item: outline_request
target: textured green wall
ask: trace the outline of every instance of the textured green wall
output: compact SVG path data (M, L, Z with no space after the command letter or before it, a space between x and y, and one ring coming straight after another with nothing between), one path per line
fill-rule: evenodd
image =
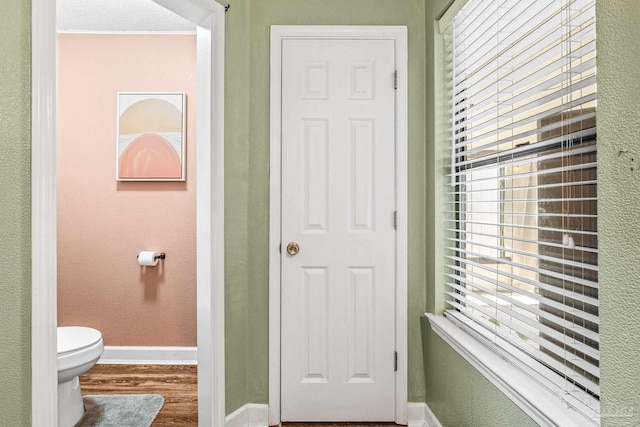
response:
M640 148L640 3L636 0L597 0L598 131L599 265L601 336L601 377L603 426L640 426L640 245L638 241L640 234Z
M0 16L0 236L0 324L2 328L0 338L0 424L8 426L28 426L30 422L31 389L30 384L30 304L30 257L31 250L30 237L30 27L30 1L26 0L3 1Z
M518 408L499 390L489 381L479 373L445 342L431 330L427 319L423 316L423 342L425 354L424 364L427 375L427 401L431 410L435 413L442 425L448 427L483 427L487 426L496 427L525 427L537 425L531 418Z
M249 355L252 350L248 325L250 313L249 296L249 266L253 262L248 253L254 239L249 239L250 214L249 209L249 163L250 147L249 143L250 125L249 115L250 81L249 0L237 0L232 3L232 8L226 16L225 33L225 314L226 336L225 343L226 357L226 406L228 414L248 402L247 381L249 370ZM267 350L259 351L266 356Z
M425 247L423 239L425 222L424 119L424 53L424 0L263 0L250 2L235 0L227 14L226 113L226 220L227 370L227 414L247 402L268 403L268 234L269 216L269 25L302 25L321 24L344 25L407 25L409 34L409 309L409 368L412 373L408 384L409 400L424 401L424 384L419 319L425 308ZM250 44L246 44L246 30L250 28Z

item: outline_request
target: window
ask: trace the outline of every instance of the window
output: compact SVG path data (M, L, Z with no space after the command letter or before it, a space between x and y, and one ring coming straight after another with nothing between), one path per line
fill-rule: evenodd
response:
M567 393L599 398L599 377L596 118L595 0L469 0L456 16L449 33L452 104L450 192L447 205L446 284L446 316L459 322L490 346L527 363Z

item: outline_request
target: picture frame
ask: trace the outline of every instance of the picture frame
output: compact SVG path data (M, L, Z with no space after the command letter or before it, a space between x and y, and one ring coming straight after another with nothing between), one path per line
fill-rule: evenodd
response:
M116 167L116 181L186 181L186 94L182 92L118 92L117 97Z

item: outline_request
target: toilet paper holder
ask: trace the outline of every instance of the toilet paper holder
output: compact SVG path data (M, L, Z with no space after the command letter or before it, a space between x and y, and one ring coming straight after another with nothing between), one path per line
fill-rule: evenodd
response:
M158 255L154 256L154 260L160 259L164 260L165 258L166 257L164 252L163 252ZM135 256L137 257L135 258L139 258L139 254Z

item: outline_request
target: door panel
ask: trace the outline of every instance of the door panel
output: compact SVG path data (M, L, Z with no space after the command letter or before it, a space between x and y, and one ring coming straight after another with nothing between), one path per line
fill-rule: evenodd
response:
M395 320L395 233L393 219L395 208L395 139L394 42L390 40L301 40L283 40L282 51L282 224L281 290L281 417L283 421L393 421L395 414L394 332ZM285 251L289 241L299 244L299 253L292 256Z

